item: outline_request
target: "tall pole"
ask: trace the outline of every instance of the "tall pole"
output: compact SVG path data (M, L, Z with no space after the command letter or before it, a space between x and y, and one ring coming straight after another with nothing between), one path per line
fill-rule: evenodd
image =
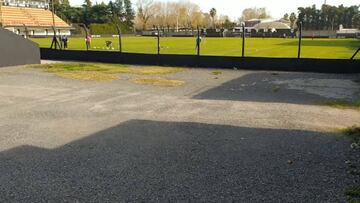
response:
M196 41L197 45L197 56L200 56L200 48L201 44L200 31L198 26L197 28L197 37Z
M243 22L242 27L242 57L246 56L245 55L245 25Z
M302 22L299 22L299 36L298 51L298 58L299 60L301 56L301 52L302 38Z
M52 42L51 47L52 48L54 44L55 49L57 49L58 42L56 36L56 31L55 20L55 16L54 11L55 13L54 6L54 0L51 0L52 8L52 13L53 29L53 38Z
M54 6L54 0L51 0L52 6L52 16L53 26L55 29L55 16L54 11L55 13ZM54 34L56 34L55 32Z
M81 23L78 25L83 28L85 33L85 37L86 41L85 39L86 50L89 51L89 47L88 43L87 39L88 41L88 33L89 35L87 28L85 24Z
M157 27L157 54L160 55L160 34L159 27Z
M119 52L122 53L122 37L121 28L115 21L115 25L117 29L118 33L118 37L119 39L118 38L119 42Z

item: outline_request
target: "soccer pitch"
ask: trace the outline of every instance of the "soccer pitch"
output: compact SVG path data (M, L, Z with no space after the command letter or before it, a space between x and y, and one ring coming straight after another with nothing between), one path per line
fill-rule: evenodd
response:
M360 46L360 40L356 39L303 39L301 57L304 58L322 58L349 59ZM296 58L298 49L298 39L268 38L246 38L245 43L245 56L254 57L279 57ZM241 56L242 38L203 38L201 45L201 55L222 56ZM181 54L192 55L196 54L195 38L165 37L160 38L161 54ZM136 53L142 53L157 54L157 37L122 37L122 44L123 52ZM92 38L91 50L106 50L105 41L113 41L113 47L115 51L119 49L118 42L118 38ZM69 38L68 46L70 50L85 50L85 38ZM52 38L36 38L32 40L39 44L40 47L50 48ZM359 53L355 59L360 59Z

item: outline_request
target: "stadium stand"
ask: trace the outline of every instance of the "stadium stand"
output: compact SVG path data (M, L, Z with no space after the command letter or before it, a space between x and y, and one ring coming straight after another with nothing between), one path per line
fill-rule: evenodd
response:
M71 26L59 17L55 15L55 27L53 24L52 12L44 8L32 7L14 6L12 5L8 6L5 1L5 5L1 6L0 18L3 28L4 28L13 32L20 35L26 35L36 37L44 36L42 37L51 36L54 34L53 30L53 26L54 26L58 35L70 35Z

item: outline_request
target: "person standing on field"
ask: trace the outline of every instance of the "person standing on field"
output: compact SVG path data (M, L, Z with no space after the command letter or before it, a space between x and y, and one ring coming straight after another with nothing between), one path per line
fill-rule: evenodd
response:
M85 40L86 40L86 45L87 49L90 49L91 47L91 37L92 36L88 35Z
M196 39L196 48L197 50L200 46L202 40L201 36L197 36Z
M63 37L63 41L64 49L67 49L68 47L68 38L65 34Z

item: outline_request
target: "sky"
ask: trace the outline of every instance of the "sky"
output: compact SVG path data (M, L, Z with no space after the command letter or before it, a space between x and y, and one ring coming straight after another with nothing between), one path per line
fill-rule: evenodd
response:
M219 14L226 15L233 19L236 19L241 16L242 10L246 8L259 7L266 7L270 14L273 18L280 18L286 13L297 12L297 8L300 7L310 6L315 4L319 9L325 0L184 0L186 1L190 1L198 4L203 12L208 12L212 7L216 8ZM332 5L336 5L344 4L345 6L356 5L360 5L360 0L326 0L328 4ZM84 0L70 0L71 5L79 5L83 4ZM103 1L106 3L110 0L92 0L94 4L97 1L99 4ZM136 0L132 0L135 7ZM173 0L161 0L164 1L175 1Z

